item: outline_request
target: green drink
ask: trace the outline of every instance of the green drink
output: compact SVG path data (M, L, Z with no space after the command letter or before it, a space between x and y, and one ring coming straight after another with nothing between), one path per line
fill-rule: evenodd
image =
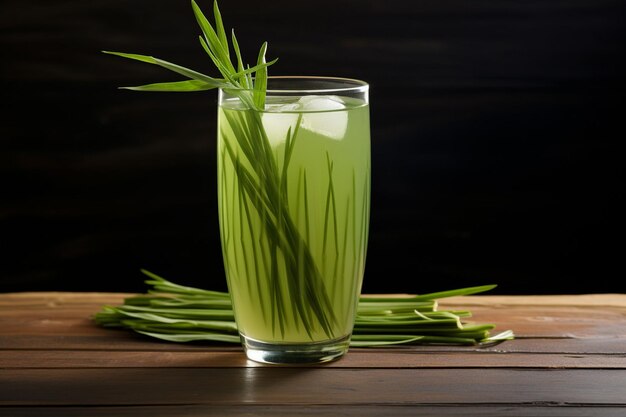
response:
M218 177L220 225L224 262L238 327L249 359L272 363L327 361L343 355L348 348L364 271L369 217L370 161L369 109L367 102L367 84L358 81L341 79L276 77L269 79L265 108L263 112L250 108L246 91L221 90L218 120Z
M227 34L217 3L213 6L214 26L210 22L193 0L192 9L202 32L199 42L220 74L217 78L155 57L121 52L104 52L126 58L163 67L183 77L180 81L156 83L124 88L139 91L192 92L219 88L218 141L218 182L220 229L224 262L235 315L243 346L249 359L267 363L322 362L338 358L347 352L354 323L364 270L369 218L370 152L368 85L362 81L337 78L307 77L268 77L268 68L278 60L266 61L267 41L261 45L255 66L245 65L234 30Z

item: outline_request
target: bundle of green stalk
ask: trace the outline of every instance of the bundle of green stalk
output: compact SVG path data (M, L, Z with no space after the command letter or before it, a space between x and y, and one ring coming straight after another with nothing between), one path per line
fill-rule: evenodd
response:
M150 278L144 282L152 287L147 294L129 297L120 306L106 306L93 317L100 326L126 328L154 338L175 342L208 341L239 344L240 341L229 294L225 292L213 291L178 285L146 270L141 271ZM497 342L513 338L513 332L509 330L491 336L491 331L496 327L492 324L465 324L463 320L471 316L471 311L437 311L437 300L447 297L480 293L492 289L496 285L487 285L413 296L366 296L360 298L351 343L351 347L374 347L409 344L434 344L473 345Z

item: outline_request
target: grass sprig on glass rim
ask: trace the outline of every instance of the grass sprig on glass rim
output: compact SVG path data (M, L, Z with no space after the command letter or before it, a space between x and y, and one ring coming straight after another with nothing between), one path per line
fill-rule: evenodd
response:
M183 76L185 80L179 81L155 83L137 86L119 87L123 89L138 91L163 92L186 92L203 91L220 88L235 92L245 104L254 109L264 110L268 73L267 68L277 62L277 58L266 63L267 42L263 42L259 51L256 66L244 65L242 56L234 29L231 32L230 40L235 57L235 63L232 62L228 36L227 36L217 1L214 2L214 13L215 27L211 24L195 1L191 0L194 15L202 31L199 40L202 47L220 73L222 77L218 78L152 56L121 52L109 51L101 51L104 53L158 66Z
M120 306L105 306L94 317L95 322L103 327L128 329L153 338L174 342L199 342L204 341L240 344L240 339L228 293L201 289L177 284L146 270L141 271L149 278L144 282L152 287L145 294L128 298ZM360 298L350 347L378 347L404 345L444 344L449 345L484 345L512 339L515 335L509 330L492 335L495 325L466 323L465 320L471 317L471 312L466 310L442 311L437 309L439 299L455 296L476 294L491 290L496 285L486 285L412 296L364 296Z

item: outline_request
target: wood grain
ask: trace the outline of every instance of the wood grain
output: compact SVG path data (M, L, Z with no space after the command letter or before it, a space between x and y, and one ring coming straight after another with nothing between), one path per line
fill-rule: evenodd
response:
M460 349L456 352L436 352L418 348L404 348L373 351L366 349L352 349L349 355L338 361L328 364L326 368L374 368L387 369L400 367L410 369L441 368L534 368L559 369L619 369L626 370L626 355L577 353L573 354L558 353L538 354L481 351L477 349ZM47 350L32 350L27 353L23 350L3 350L0 359L0 369L28 369L47 368L51 369L84 368L179 368L183 367L204 368L222 367L233 368L263 366L247 360L241 348L224 351L214 349L205 349L199 352L145 351L117 351L105 350L71 351L71 362L68 362L68 350L53 351ZM376 362L372 361L372 356L376 354ZM285 367L299 367L296 365L285 365ZM626 340L622 340L622 346Z
M525 405L486 404L469 407L464 404L450 406L432 405L330 405L326 406L320 405L299 406L283 405L279 407L262 405L192 405L162 406L101 406L79 407L74 406L40 407L33 408L21 407L10 407L0 408L0 417L39 417L43 415L47 417L128 417L132 416L169 417L196 417L219 416L244 417L256 416L265 417L290 417L297 416L326 417L349 416L376 417L384 416L413 417L533 417L541 416L560 417L623 417L623 408L607 406L598 407L585 405L571 404L573 405L537 403Z
M395 415L400 416L622 416L626 410L626 294L576 296L567 304L568 296L477 296L453 298L442 303L442 308L471 308L477 320L495 320L501 327L516 331L517 340L482 347L426 346L368 349L353 349L342 360L319 366L265 366L247 361L240 346L221 344L177 344L157 341L125 331L98 328L89 319L103 304L117 304L131 294L15 293L0 296L0 416L104 416L108 415L197 416L213 415L226 416L268 415L353 416Z
M66 369L6 369L0 376L0 383L4 388L0 394L0 402L4 405L86 405L117 404L122 405L181 404L235 404L248 403L269 405L392 404L446 404L551 403L626 406L626 387L623 383L625 370L583 370L445 369L343 369L319 367L311 368L256 367L223 368L216 362L211 369L195 368L156 369L152 368Z

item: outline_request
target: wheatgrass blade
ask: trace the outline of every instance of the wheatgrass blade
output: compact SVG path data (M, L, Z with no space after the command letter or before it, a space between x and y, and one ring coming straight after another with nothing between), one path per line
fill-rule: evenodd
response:
M254 82L254 103L257 109L263 110L265 107L265 103L268 73L266 67L263 67L256 71L256 76ZM259 53L257 63L257 67L265 63L265 56L267 48L267 42L264 42L261 47ZM258 127L262 128L262 124Z
M227 68L228 72L232 73L236 72L232 64L227 50L227 41L224 36L226 43L224 46L222 43L216 32L212 26L208 21L196 2L192 0L192 8L197 21L205 37L205 39L211 51L223 65ZM223 31L223 24L221 20L221 16L214 16L217 20L218 18Z
M230 83L237 86L236 82L232 76L232 74L229 70L207 43L205 39L207 39L199 35L199 41L202 47L207 54L225 79Z
M145 269L139 271L150 278L144 282L153 286L156 290L160 289L170 293L179 293L189 295L198 295L214 297L230 298L229 293L207 290L192 287L184 286L171 282L160 276L152 272Z
M231 32L232 43L235 53L237 61L237 69L238 73L244 73L244 66L242 57L238 42L235 33L234 28ZM248 78L245 76L243 76L240 83L244 88L248 89L252 86L248 82Z
M353 335L350 343L350 347L382 347L387 346L417 343L423 340L425 336L398 335L378 334L373 334L371 335Z
M189 78L201 81L213 86L213 88L227 88L229 84L220 79L216 79L196 71L151 56L109 51L101 51L104 53L151 64L159 66ZM119 87L122 88L130 88L128 87Z
M228 335L220 333L202 332L204 333L176 334L169 334L154 332L140 330L136 330L138 333L158 339L173 342L182 342L201 341L220 342L236 344L242 343L238 335Z
M214 89L214 86L203 81L197 80L184 80L186 81L168 82L156 83L130 87L124 87L125 89L137 91L171 92L185 92L204 91Z
M232 304L230 300L216 299L206 300L200 299L193 297L195 298L189 299L173 298L165 300L159 299L151 301L149 305L156 307L168 307L191 308L201 308L222 309L227 310L232 308Z
M493 289L498 285L492 284L491 285L487 285L463 288L452 290L443 291L420 295L415 296L414 299L419 300L425 300L446 298L456 296L468 295L480 293L488 291Z
M217 35L219 39L220 43L224 49L226 56L230 57L228 41L225 30L220 10L219 9L217 1L214 1L214 7L213 9L214 13L214 17Z
M142 307L129 305L125 305L123 308L118 310L119 313L145 313L158 314L164 317L169 318L196 319L213 320L234 320L234 315L232 309L218 309L196 308L169 308L161 306L162 307Z

